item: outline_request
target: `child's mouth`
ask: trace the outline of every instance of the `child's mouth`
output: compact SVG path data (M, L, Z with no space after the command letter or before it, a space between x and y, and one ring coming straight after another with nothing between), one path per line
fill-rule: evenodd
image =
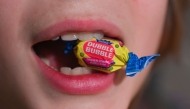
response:
M62 73L66 75L79 75L90 74L96 72L97 72L87 67L83 67L78 64L78 61L73 51L72 51L67 54L64 53L65 42L67 41L86 40L90 40L94 37L97 39L102 39L104 36L104 34L100 32L79 32L75 33L68 33L64 35L51 39L53 40L45 41L41 42L34 45L33 48L39 58L47 65L53 69Z
M67 20L56 24L51 26L43 31L37 36L35 40L36 44L33 45L32 48L35 52L38 65L40 70L44 76L48 83L49 83L56 89L64 93L71 94L93 94L102 92L109 88L114 83L115 73L105 73L85 67L81 67L78 63L78 60L72 50L69 54L64 54L65 43L70 40L91 40L93 36L98 39L109 36L113 38L113 36L122 36L118 33L121 33L119 29L114 25L106 21L100 19L98 20Z

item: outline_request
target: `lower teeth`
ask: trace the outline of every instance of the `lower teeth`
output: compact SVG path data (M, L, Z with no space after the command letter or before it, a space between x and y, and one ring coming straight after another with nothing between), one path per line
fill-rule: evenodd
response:
M92 70L90 68L84 67L76 67L72 69L69 67L61 67L60 70L61 73L67 75L80 75L87 74L91 74ZM53 69L57 71L59 70L51 66L49 60L44 58L41 58L42 61L47 65Z
M76 75L89 74L92 72L91 69L90 69L86 67L77 67L73 69L72 69L69 67L61 67L60 70L61 73L68 75Z
M44 58L40 58L46 65L50 66L50 63L48 59Z

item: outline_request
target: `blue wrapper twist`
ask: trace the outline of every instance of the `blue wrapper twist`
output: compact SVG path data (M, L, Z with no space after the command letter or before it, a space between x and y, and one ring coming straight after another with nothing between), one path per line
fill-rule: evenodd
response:
M64 41L65 45L64 48L64 53L67 54L71 52L72 50L73 52L73 48L77 45L77 40L74 40L70 41Z
M154 60L159 56L161 55L157 54L149 56L145 56L140 58L139 59L137 55L132 52L131 52L127 55L129 55L129 59L127 63L126 74L128 76L132 77L134 76L146 67L148 64Z

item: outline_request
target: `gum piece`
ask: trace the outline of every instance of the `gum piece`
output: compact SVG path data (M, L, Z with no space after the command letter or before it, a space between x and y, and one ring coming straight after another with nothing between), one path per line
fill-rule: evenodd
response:
M85 67L89 67L96 70L102 71L107 73L111 73L120 69L124 66L125 66L127 61L128 61L128 53L129 53L128 49L124 46L123 46L122 42L121 42L117 40L105 38L100 40L93 38L92 40L88 41L79 41L77 45L74 49L74 52L77 58L80 65Z
M82 66L87 67L107 73L111 73L116 71L124 67L125 66L127 66L125 72L127 77L128 76L132 77L134 76L144 69L147 65L159 56L161 56L158 54L149 56L145 56L140 58L136 57L138 56L132 52L129 52L129 51L126 46L124 46L122 42L117 40L106 38L104 38L100 40L93 38L89 41L82 41L78 40L77 42L70 42L66 43L65 50L63 50L67 53L73 50L73 46L75 55L78 59L79 64Z

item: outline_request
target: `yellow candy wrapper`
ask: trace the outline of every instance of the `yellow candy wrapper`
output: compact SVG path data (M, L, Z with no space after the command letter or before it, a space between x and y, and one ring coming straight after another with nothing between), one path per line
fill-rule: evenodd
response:
M101 71L107 73L111 73L116 71L120 69L125 66L126 66L125 74L128 76L132 77L134 76L142 70L151 62L159 56L161 55L157 54L148 56L143 56L145 57L138 58L138 56L132 52L129 52L129 51L126 46L124 46L122 42L117 40L106 38L104 38L100 40L93 38L92 40L86 41L77 40L71 41L67 41L65 42L65 46L64 53L66 54L74 50L74 52L77 58L80 65L85 67L89 67L93 69Z
M124 47L122 42L117 40L105 38L100 40L93 38L92 40L88 41L79 41L77 45L75 46L74 51L75 54L78 59L79 64L82 66L89 67L93 69L98 70L109 73L113 72L120 69L124 66L125 66L127 61L128 61L129 56L128 55L129 51L125 46Z

